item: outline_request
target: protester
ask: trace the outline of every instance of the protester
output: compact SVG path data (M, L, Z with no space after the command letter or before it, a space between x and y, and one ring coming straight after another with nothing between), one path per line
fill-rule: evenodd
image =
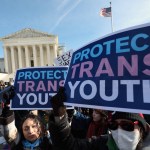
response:
M140 150L142 149L142 145L145 139L149 133L149 130L147 130L147 124L145 120L141 114L133 113L120 112L116 112L112 114L111 122L109 122L108 126L110 131L107 135L103 135L96 139L88 140L77 139L72 136L70 130L70 128L66 114L65 108L63 104L63 102L66 98L66 96L63 88L60 88L60 89L56 95L51 98L51 102L55 116L55 125L51 126L51 133L53 141L53 143L58 149L71 150L119 150L117 149L124 150Z
M18 130L15 125L15 121L14 112L11 110L9 110L9 106L5 106L0 117L0 124L3 125L4 131L4 136L11 147L11 150L50 150L52 149L52 145L44 134L45 134L42 123L40 119L37 115L32 114L28 113L26 117L24 117L20 124L20 132L19 134Z
M77 138L82 138L80 139L85 138L86 138L87 131L90 123L92 119L91 117L90 119L90 117L83 114L77 110L75 109L67 109L68 119L69 122L71 127L71 132L73 136Z
M103 134L107 134L108 128L108 112L104 110L98 109L94 109L93 112L92 118L93 118L92 122L90 124L87 132L87 136L85 137L90 138L96 138Z
M3 80L0 80L0 90L1 92L4 88L5 90L5 84Z
M20 135L14 123L15 120L13 111L9 109L8 103L6 103L4 108L0 117L0 124L3 125L4 131L4 135L7 141L10 145L12 150L52 150L54 146L55 150L119 150L117 149L124 150L142 150L142 145L149 132L147 124L142 114L131 113L121 112L116 112L112 114L110 122L108 124L109 131L107 135L102 135L98 138L94 139L77 139L72 136L65 107L63 102L66 98L64 88L60 88L57 94L51 98L51 102L53 110L54 116L49 119L49 129L51 134L52 144L48 142L50 141L44 135L43 125L39 117L35 115L31 114L27 115L22 121L20 125L21 129Z
M22 119L23 118L29 114L30 112L30 114L34 114L37 115L37 110L32 111L30 110L16 110L14 111L15 117L15 125L19 131L20 129L20 123Z

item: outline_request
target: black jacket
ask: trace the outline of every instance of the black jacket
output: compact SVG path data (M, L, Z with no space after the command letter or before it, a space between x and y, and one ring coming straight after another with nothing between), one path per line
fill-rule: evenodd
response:
M2 112L2 115L0 117L0 124L3 125L4 132L3 135L5 138L7 142L11 147L11 150L25 150L22 143L22 139L21 135L18 131L18 130L15 125L15 121L14 112L8 108L4 108ZM53 148L52 149L52 145L51 143L47 137L41 137L42 142L41 143L39 146L34 149L35 150L52 150Z
M57 122L58 121L55 121L55 125L53 122L50 122L50 131L52 139L54 146L57 150L108 150L107 144L108 136L102 136L99 138L98 139L89 141L90 140L84 139L79 139L75 138L71 135L71 131L69 123L66 116L64 116L64 117Z

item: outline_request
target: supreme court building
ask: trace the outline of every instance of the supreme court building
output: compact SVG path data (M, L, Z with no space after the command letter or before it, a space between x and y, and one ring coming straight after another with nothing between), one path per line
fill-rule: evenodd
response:
M10 79L13 79L17 69L29 67L44 66L53 66L54 64L54 59L59 55L58 48L58 36L49 34L28 28L22 30L9 35L1 38L1 40L3 43L4 56L5 72L7 72L9 76Z

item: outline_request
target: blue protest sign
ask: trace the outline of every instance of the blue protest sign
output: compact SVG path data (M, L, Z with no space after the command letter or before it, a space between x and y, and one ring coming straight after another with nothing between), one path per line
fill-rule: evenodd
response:
M43 67L39 68L29 68L21 69L17 70L14 85L16 94L14 98L12 99L11 104L11 109L15 110L19 109L24 110L32 110L34 109L38 110L42 109L41 110L47 109L45 110L51 109L51 105L49 100L51 96L55 95L57 93L59 86L64 86L64 81L66 77L68 69L68 67Z
M82 107L95 108L100 108L110 110L137 112L150 113L150 24L143 25L132 28L111 34L103 38L97 40L81 48L73 53L66 80L65 85L66 90L68 99L65 104L70 105Z

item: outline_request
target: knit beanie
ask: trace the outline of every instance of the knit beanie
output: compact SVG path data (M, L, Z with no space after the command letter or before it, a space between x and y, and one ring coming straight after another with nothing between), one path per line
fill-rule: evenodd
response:
M145 133L149 132L147 130L147 123L142 114L134 113L120 112L114 112L113 111L111 120L113 121L117 119L127 119L133 121L138 121L140 125L144 130Z

